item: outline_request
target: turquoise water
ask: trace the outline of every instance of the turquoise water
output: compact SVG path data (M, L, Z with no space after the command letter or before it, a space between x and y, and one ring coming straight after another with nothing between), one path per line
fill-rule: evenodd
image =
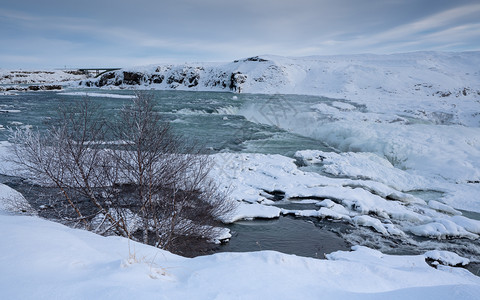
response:
M232 93L168 91L149 91L155 99L157 111L167 120L171 122L173 129L188 140L195 140L200 143L207 153L212 153L224 151L270 153L292 156L295 151L305 149L315 149L327 151L332 151L320 141L287 132L275 126L275 120L269 125L255 123L238 114L238 111L246 108L254 104L261 110L270 111L274 105L277 110L279 104L286 103L286 99L292 103L306 102L316 103L326 98L299 96L275 96L248 94L233 95ZM12 128L30 126L43 130L56 123L58 107L72 105L83 98L79 95L63 95L57 92L29 92L11 96L0 96L0 124L4 129L0 131L0 140L7 140L9 133L5 128ZM91 101L98 103L105 112L112 115L130 101L129 99L105 97L90 97ZM133 91L113 91L93 90L89 89L88 93L102 93L126 95L133 95ZM285 109L294 110L294 106L284 105Z
M174 131L182 135L188 140L195 140L202 146L206 153L215 153L224 151L243 152L251 152L292 156L296 151L304 149L316 149L326 151L332 150L320 141L287 132L275 126L276 119L287 113L296 113L296 108L289 103L301 103L305 105L331 100L325 98L302 96L240 94L208 92L150 91L155 100L155 107L165 120L170 121ZM331 231L322 229L306 221L283 217L275 220L259 220L239 222L229 226L234 236L230 242L218 249L220 251L237 251L274 250L300 255L324 258L322 254L349 248L341 237ZM63 95L57 92L29 92L11 96L0 96L0 124L5 128L23 128L27 126L43 131L56 124L58 117L57 111L60 106L70 106L83 99L81 95ZM106 114L112 116L132 100L123 98L106 97L89 97L92 102L99 104ZM251 107L271 114L272 110L279 111L270 124L262 124L249 121L238 112L251 109ZM89 89L84 92L95 93L133 95L133 91L108 91ZM0 140L8 140L9 130L0 130Z

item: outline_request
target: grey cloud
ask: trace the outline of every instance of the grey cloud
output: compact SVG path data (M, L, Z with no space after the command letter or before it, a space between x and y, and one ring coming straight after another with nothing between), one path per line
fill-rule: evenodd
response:
M373 53L436 49L455 50L480 50L476 1L459 0L455 1L439 0L369 0L365 1L347 0L326 1L300 0L292 1L270 0L258 1L250 0L236 1L214 0L148 1L144 0L130 1L119 0L53 1L4 0L0 9L0 36L7 46L0 50L0 67L7 66L8 61L2 57L24 55L28 57L42 56L45 65L54 66L60 57L64 60L80 63L79 57L102 57L107 61L131 64L139 62L156 62L168 60L230 60L236 58L267 53L283 55L306 55L369 52ZM29 42L35 40L37 47L23 49Z

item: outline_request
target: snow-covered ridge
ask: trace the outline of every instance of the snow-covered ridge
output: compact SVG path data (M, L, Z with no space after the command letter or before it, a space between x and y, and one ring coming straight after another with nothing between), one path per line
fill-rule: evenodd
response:
M109 72L96 79L90 79L82 82L82 85L99 87L110 86L141 88L145 87L159 89L234 91L252 93L272 93L320 95L353 100L368 98L387 97L406 97L410 98L427 97L445 98L452 97L467 97L480 98L480 52L447 53L443 52L416 52L403 54L381 55L316 56L297 58L291 58L276 56L258 56L227 63L194 63L179 65L166 64L132 68Z

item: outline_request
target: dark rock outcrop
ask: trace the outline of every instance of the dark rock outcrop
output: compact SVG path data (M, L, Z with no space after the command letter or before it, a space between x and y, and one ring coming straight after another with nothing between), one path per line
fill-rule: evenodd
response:
M246 82L247 76L248 75L243 74L240 72L234 72L236 73L232 73L230 77L230 84L229 86L230 90L241 92L241 85Z
M229 89L237 92L241 92L242 86L247 80L247 75L237 71L233 73L212 69L207 71L201 66L186 66L178 68L173 68L170 66L159 66L152 72L125 71L121 70L106 72L98 78L86 80L78 84L89 87L120 86L130 86L156 84L165 84L167 88L174 89L181 87L193 88L198 86L201 83L206 87L219 87L223 89ZM202 76L205 76L204 82L200 82Z
M160 84L164 81L165 77L164 75L160 74L152 74L150 78L149 79L150 84Z
M237 63L241 61L244 62L250 61L251 62L268 62L268 60L261 58L259 56L256 56L248 58L241 60L234 60L234 63Z
M173 88L172 84L175 83L179 84L183 84L184 81L186 76L186 73L182 72L178 72L180 73L174 72L176 73L171 74L167 79L166 83L172 86Z
M218 74L218 75L211 79L204 82L204 84L207 88L208 86L215 87L221 87L224 89L228 87L226 86L230 86L231 82L230 76L229 74L225 72L222 72Z
M139 72L137 72L123 71L123 83L127 85L139 85L143 82L145 81L144 78L144 74Z
M97 86L101 87L107 85L111 79L114 79L115 77L115 72L107 72L101 76L97 82L98 83Z
M0 87L0 91L7 91L5 92L12 91L41 91L58 90L62 90L62 86L60 85L31 85L26 87L18 86L6 86Z

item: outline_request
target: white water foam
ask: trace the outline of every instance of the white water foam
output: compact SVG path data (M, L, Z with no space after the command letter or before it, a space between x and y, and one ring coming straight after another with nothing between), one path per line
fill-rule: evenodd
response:
M94 97L115 98L122 99L132 99L136 97L135 95L124 95L120 94L104 93L83 92L61 92L63 93L56 93L59 95L73 96Z

